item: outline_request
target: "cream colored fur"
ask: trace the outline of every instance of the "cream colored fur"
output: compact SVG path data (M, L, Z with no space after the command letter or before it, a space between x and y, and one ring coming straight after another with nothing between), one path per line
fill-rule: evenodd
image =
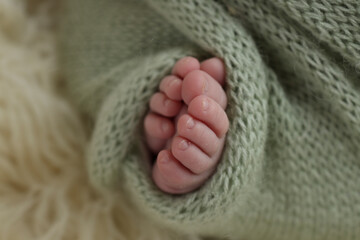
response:
M48 10L52 3L47 1L0 0L0 239L9 240L49 239L53 240L62 239L106 240L117 239L175 239L169 230L163 230L149 222L135 211L120 193L99 193L89 184L86 172L84 155L88 136L79 115L60 93L59 89L62 85L58 72L56 56L54 26ZM178 235L176 239L186 239Z

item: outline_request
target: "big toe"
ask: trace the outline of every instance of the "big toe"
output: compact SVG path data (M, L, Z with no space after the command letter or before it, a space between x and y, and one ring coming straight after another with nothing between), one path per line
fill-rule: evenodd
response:
M181 194L189 192L197 188L202 185L205 180L209 177L210 173L200 175L196 175L189 170L185 167L173 156L169 150L164 150L159 153L152 172L153 177L154 181L159 188L164 191L168 193L175 194Z

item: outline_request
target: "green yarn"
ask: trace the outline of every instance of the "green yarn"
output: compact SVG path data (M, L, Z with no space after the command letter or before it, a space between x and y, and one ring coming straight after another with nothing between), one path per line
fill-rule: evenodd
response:
M276 0L272 1L260 0L137 0L68 0L62 18L60 40L63 70L68 83L68 92L82 111L88 114L95 124L88 152L89 176L95 185L116 191L122 186L124 192L145 212L161 223L181 231L197 233L206 236L242 239L360 239L360 2L356 0ZM227 71L228 115L231 122L223 156L215 174L197 191L181 196L172 196L158 190L151 180L149 159L143 143L142 122L147 111L149 98L156 90L160 81L170 70L176 61L187 54L202 59L213 55L224 59Z

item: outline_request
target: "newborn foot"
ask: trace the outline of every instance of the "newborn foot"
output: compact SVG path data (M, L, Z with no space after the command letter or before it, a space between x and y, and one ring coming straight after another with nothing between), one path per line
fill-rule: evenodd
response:
M147 143L151 151L158 155L153 168L153 179L157 186L163 191L174 194L180 194L189 192L201 186L214 171L222 153L225 137L229 124L225 110L227 103L226 95L222 87L225 80L225 66L219 58L213 58L206 60L200 64L198 60L192 57L184 57L175 64L172 71L172 75L167 76L160 82L160 91L154 94L150 101L151 112L145 117L144 124Z

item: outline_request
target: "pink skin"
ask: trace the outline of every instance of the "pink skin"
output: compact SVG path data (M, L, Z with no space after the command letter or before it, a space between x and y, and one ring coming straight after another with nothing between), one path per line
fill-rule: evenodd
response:
M222 87L225 81L225 68L223 62L217 58L213 58L206 60L201 63L193 57L183 57L173 67L172 74L163 78L160 84L159 91L153 95L150 101L150 113L146 116L144 123L146 138L150 150L157 154L157 159L153 167L153 179L157 186L165 192L173 194L183 194L194 190L201 186L214 171L220 159L229 123L225 110L227 103L226 95Z

